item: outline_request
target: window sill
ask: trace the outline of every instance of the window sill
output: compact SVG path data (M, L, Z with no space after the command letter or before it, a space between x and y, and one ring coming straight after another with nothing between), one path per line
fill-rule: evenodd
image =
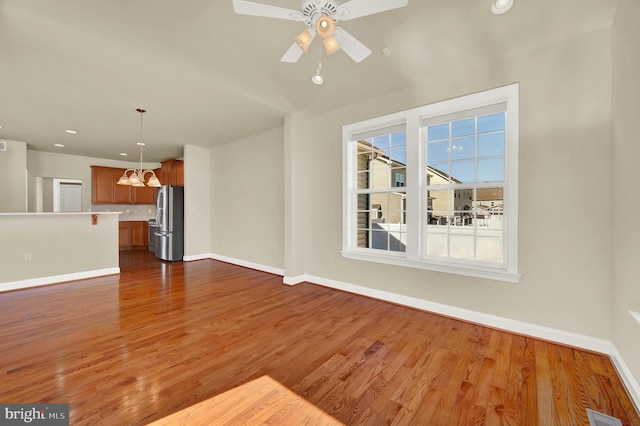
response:
M366 261L413 268L454 274L500 281L514 283L519 282L521 274L508 271L504 268L477 265L457 264L419 260L412 260L401 257L395 257L384 255L379 255L368 253L349 251L341 251L343 257L355 260Z

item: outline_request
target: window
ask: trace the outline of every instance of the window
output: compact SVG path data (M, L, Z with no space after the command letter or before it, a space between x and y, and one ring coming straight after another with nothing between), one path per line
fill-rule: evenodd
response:
M517 227L518 85L507 86L449 100L349 125L343 127L344 151L344 209L343 256L351 258L514 282L520 280L517 268Z

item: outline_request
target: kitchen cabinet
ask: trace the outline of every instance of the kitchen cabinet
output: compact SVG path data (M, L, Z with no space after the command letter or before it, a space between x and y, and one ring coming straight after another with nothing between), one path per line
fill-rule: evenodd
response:
M152 187L135 187L115 184L126 169L97 166L91 166L92 170L92 204L155 204L156 200L156 188ZM149 178L150 174L145 176Z
M171 185L184 186L184 162L181 160L169 159L161 162L161 168L156 170L155 171L162 185Z
M131 249L131 240L130 223L121 221L119 224L119 249L122 250Z
M131 191L132 200L132 204L156 204L156 197L157 187L130 187ZM122 186L121 184L116 186ZM150 175L147 176L150 177Z
M119 185L115 182L122 176L126 169L119 169L115 168L117 169L112 169L113 173L114 191L113 204L131 204L132 200L131 187L123 185Z
M121 221L119 224L119 250L140 249L147 249L148 243L148 222L144 221Z
M92 204L114 204L114 193L116 184L116 180L114 180L114 169L105 167L96 166L92 166Z

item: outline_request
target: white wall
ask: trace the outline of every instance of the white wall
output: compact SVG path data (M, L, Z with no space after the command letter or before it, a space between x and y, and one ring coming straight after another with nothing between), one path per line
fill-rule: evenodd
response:
M211 182L209 178L211 173L210 160L210 150L208 149L189 145L185 145L184 150L185 209L185 245L184 254L186 259L207 257L210 252L211 208Z
M7 145L7 151L0 151L0 183L0 212L25 212L27 209L26 181L27 155L26 143L13 141L5 141Z
M503 61L484 64L462 64L444 74L432 76L423 84L309 118L304 123L305 176L307 197L307 234L298 242L306 251L307 274L385 291L599 338L611 339L612 228L608 216L611 200L611 31L603 30L557 44L519 54ZM514 82L520 82L520 173L519 202L520 218L519 263L522 276L520 283L514 284L345 259L341 257L342 227L341 197L342 183L341 126L356 121Z
M243 260L256 264L280 269L284 268L284 210L283 145L284 131L282 127L211 149L211 250L214 255Z
M640 2L632 0L620 0L613 27L613 175L612 179L613 197L613 205L611 210L612 224L614 228L613 275L614 279L613 294L613 341L635 377L640 379L640 324L631 317L629 310L640 312L640 231L636 212L640 212L640 197L638 197L638 163L640 156L640 87L637 82L640 75Z

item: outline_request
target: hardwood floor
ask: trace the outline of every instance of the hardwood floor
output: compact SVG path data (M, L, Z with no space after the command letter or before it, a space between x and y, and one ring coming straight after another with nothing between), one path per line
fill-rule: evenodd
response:
M640 425L640 418L608 358L601 355L504 332L363 297L308 284L291 287L281 284L283 278L211 260L165 264L144 250L121 253L121 274L43 287L0 293L0 403L69 403L71 424L137 425L149 423L262 376L267 375L344 424L451 425L588 425L586 407L620 418L624 425Z

